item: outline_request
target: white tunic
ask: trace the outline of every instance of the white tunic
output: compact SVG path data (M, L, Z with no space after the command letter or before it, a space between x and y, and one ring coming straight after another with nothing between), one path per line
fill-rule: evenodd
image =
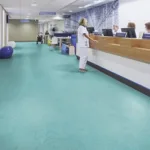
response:
M86 64L88 59L88 51L89 43L89 39L88 39L82 34L86 34L89 35L88 31L87 31L86 27L82 26L79 26L78 31L78 40L79 54L80 57L79 66L80 69L85 69L86 68Z
M89 40L82 34L86 34L89 35L88 31L87 31L86 27L82 26L79 26L78 31L78 43L79 47L89 47Z

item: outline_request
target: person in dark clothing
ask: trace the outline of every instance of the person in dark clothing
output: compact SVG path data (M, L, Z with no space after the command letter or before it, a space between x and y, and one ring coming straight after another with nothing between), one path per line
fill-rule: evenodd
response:
M45 35L49 35L49 32L47 31L46 30Z
M37 40L37 45L39 41L40 42L41 42L42 45L43 43L43 36L42 35L38 35Z

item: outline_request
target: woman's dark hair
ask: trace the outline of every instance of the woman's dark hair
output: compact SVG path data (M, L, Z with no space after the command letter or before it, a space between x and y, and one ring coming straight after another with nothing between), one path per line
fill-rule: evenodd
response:
M128 23L128 28L136 28L136 27L135 23L131 22Z
M55 27L53 27L52 30L54 33L56 31Z
M147 30L150 30L150 22L146 22L148 23L145 23L145 26Z

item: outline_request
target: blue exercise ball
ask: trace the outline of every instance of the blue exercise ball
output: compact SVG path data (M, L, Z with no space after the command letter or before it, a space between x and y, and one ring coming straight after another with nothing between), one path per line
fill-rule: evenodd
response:
M0 58L3 59L11 58L13 54L13 48L9 46L7 46L0 49Z

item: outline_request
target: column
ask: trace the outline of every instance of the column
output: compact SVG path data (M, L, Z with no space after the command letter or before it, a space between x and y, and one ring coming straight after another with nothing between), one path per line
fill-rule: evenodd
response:
M2 46L2 8L0 4L0 49Z
M9 34L8 29L8 25L6 21L7 21L6 16L7 15L6 12L0 4L0 48L7 45L8 39L8 32Z
M2 24L3 35L1 36L3 36L2 40L3 38L2 42L2 46L5 46L6 44L6 14L5 10L3 10L2 15L2 21L3 19Z

